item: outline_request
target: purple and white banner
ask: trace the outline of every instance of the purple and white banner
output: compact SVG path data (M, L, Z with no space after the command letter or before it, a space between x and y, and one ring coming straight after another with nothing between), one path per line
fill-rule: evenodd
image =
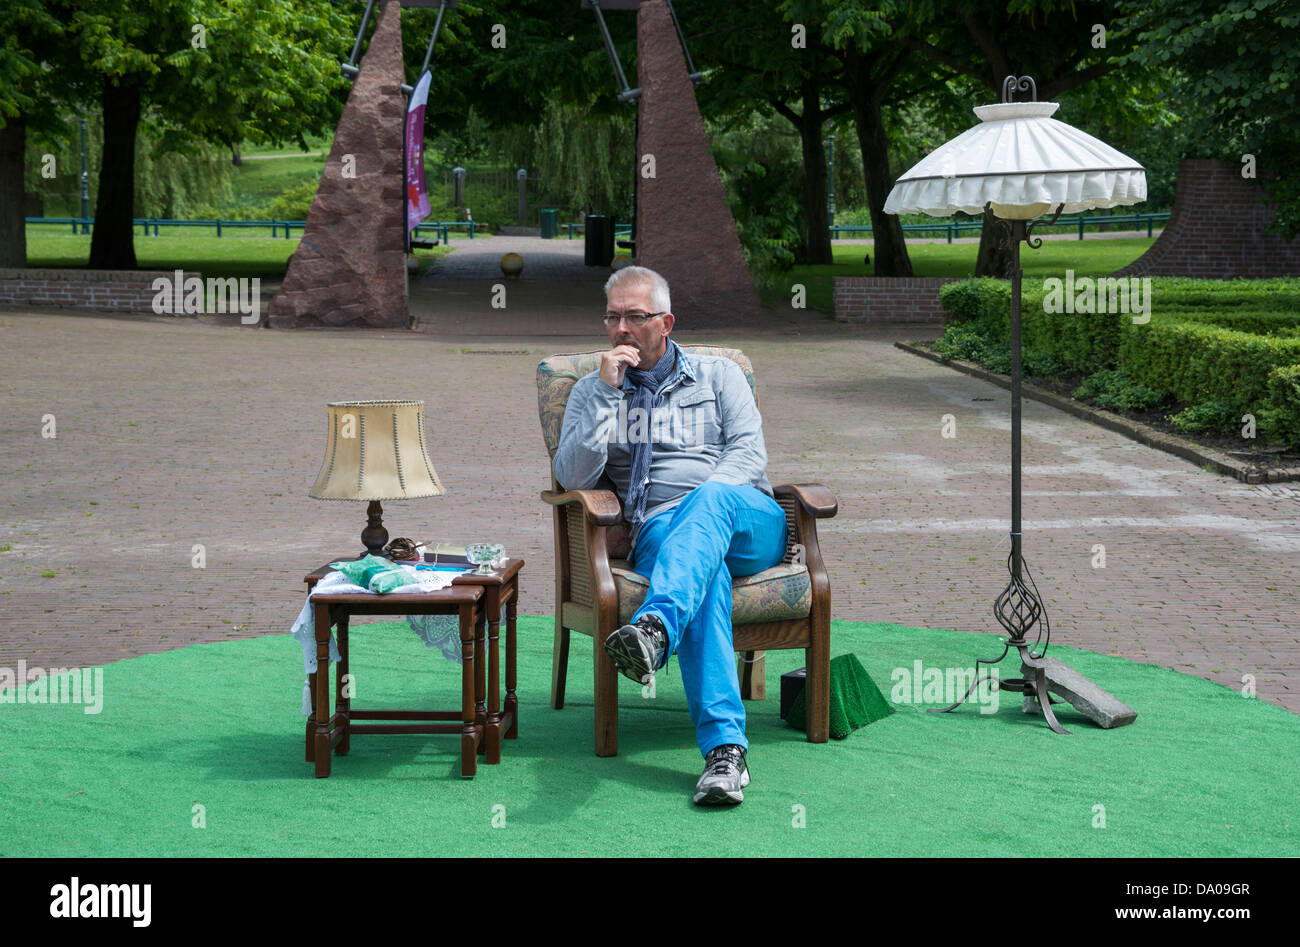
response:
M411 230L430 214L430 204L426 188L423 156L424 138L423 132L428 92L431 80L431 72L426 70L420 78L410 97L405 126L406 158L406 203L407 231Z

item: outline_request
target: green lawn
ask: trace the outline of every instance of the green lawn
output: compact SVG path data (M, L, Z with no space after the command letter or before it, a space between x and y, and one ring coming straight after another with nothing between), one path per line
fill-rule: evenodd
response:
M269 230L226 230L219 239L212 228L164 228L158 237L135 235L134 244L139 268L165 270L185 269L216 277L281 278L285 273L289 258L298 246L302 232L296 229L289 239L269 237ZM29 267L84 267L89 258L90 236L73 235L70 228L56 225L29 225L27 233ZM452 249L440 246L431 250L416 250L417 257L438 258ZM452 233L452 239L459 239L462 235Z
M256 144L245 142L241 144L240 151L242 157L269 155L292 154L299 153L304 150L295 142L280 145ZM332 134L321 136L308 135L304 137L308 145L307 151L319 151L328 152L331 146L333 138Z
M234 169L234 178L232 185L234 199L229 206L231 211L262 209L268 202L277 198L285 191L298 185L305 180L318 179L323 169L326 158L323 154L318 156L291 157L245 160L242 165Z
M1155 241L1144 236L1134 238L1045 241L1039 250L1031 250L1022 246L1021 258L1025 281L1040 280L1049 276L1062 277L1066 269L1073 269L1077 276L1099 276L1114 272L1141 256ZM832 312L832 276L874 276L874 265L864 264L863 257L874 249L869 245L837 245L833 248L835 265L796 266L781 277L775 288L764 293L764 303L772 304L789 299L789 286L800 282L806 287L808 308ZM973 277L979 244L909 243L907 248L916 277Z

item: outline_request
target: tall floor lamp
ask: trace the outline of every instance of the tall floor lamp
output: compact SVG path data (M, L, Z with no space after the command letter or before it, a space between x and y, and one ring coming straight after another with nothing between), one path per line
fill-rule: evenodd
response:
M898 179L883 208L889 214L916 213L947 217L957 211L980 215L986 209L1009 223L1012 256L1011 343L1011 549L1008 559L1009 582L995 602L994 615L1010 636L999 658L977 660L976 680L957 703L931 712L946 713L961 705L985 679L997 681L999 688L1024 694L1028 708L1036 701L1053 732L1068 733L1055 718L1048 691L1059 694L1105 729L1133 722L1136 712L1055 658L1045 657L1051 631L1046 613L1023 559L1021 525L1021 294L1020 241L1037 250L1043 240L1030 237L1034 219L1054 209L1053 221L1063 213L1138 203L1146 199L1145 171L1138 162L1089 135L1051 117L1060 104L1036 101L1036 86L1031 78L1008 76L1002 85L1002 102L973 109L982 122L939 147ZM1018 648L1024 678L979 677L979 664L997 665L1013 647ZM1042 620L1037 640L1031 645L1026 636ZM1012 102L1016 92L1030 92L1030 101Z

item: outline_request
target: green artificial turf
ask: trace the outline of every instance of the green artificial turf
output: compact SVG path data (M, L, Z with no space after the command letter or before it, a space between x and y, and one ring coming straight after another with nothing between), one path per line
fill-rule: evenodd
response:
M974 705L944 716L900 700L894 669L966 667L997 652L996 637L892 625L833 622L832 655L855 653L896 711L838 741L815 746L778 719L778 676L803 664L802 652L768 652L769 700L748 704L751 783L739 808L697 808L689 800L701 766L675 660L660 673L652 699L620 677L620 753L599 759L592 752L590 641L574 634L567 707L555 712L548 704L553 622L549 617L523 617L519 633L520 739L506 742L502 763L460 779L457 737L358 734L327 780L317 780L304 757L301 648L288 635L202 645L113 663L103 669L103 712L87 715L79 704L0 704L0 856L65 856L553 855L560 856L765 855L818 856L1246 856L1299 854L1294 760L1300 756L1300 717L1213 683L1153 666L1054 646L1051 652L1138 709L1135 725L1104 732L1063 704L1058 717L1073 735L1056 736L1004 694L1001 712L986 714ZM457 707L460 671L397 622L353 628L354 707Z

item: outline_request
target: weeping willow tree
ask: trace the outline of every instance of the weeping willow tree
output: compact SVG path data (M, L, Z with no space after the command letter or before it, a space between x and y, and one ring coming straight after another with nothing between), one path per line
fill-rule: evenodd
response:
M531 127L519 126L498 133L498 146L516 166L528 168L530 179L537 181L536 202L563 209L570 214L609 213L623 220L630 219L633 209L635 162L635 111L629 106L612 113L597 112L591 103L584 106L565 105L548 99L537 123Z
M182 219L198 215L232 200L234 172L227 152L206 143L189 144L177 149L163 151L161 131L145 119L141 123L136 145L134 202L134 216ZM25 161L25 190L43 216L80 216L80 133L76 115L67 115L59 131L28 138ZM90 213L94 214L102 151L103 125L98 109L86 112L86 152L90 198Z

